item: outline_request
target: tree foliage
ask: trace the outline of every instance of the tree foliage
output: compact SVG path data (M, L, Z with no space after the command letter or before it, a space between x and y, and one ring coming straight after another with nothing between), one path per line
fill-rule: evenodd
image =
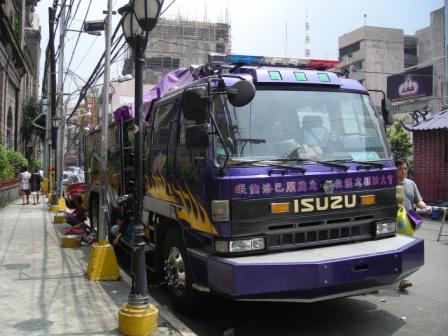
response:
M38 130L33 124L33 120L38 116L39 112L37 106L37 102L35 97L29 97L24 101L22 109L23 109L21 126L20 130L21 136L24 146L25 151L25 155L28 160L31 160L32 150L32 134Z
M14 151L10 150L4 150L0 144L0 180L12 178L16 176L21 169L28 166L28 160L19 152Z
M393 154L394 158L399 158L408 159L411 155L413 146L410 137L409 133L405 130L401 123L401 120L395 120L393 124L387 129L387 138Z
M7 179L8 179L14 176L14 171L11 164L9 162L7 154L7 151L3 149L3 148L0 144L0 180Z

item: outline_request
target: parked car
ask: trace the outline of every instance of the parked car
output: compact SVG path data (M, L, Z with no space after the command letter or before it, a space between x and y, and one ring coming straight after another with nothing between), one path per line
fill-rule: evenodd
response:
M66 170L71 173L78 174L83 174L83 171L81 167L73 166L69 166L65 168L67 169Z
M68 180L70 176L74 175L74 173L69 171L65 171L64 169L62 177L62 183L63 187L68 185Z
M80 197L84 200L84 193L86 188L86 184L84 182L84 175L80 174L73 174L68 177L66 184L65 192L64 194L67 206L71 209L74 205L74 199L78 197Z

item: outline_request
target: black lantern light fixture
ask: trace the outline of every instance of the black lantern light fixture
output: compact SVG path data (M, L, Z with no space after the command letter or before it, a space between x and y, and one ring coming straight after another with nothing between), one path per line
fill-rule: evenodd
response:
M126 42L132 46L134 41L135 36L139 35L143 35L143 31L139 25L136 17L133 11L132 12L132 8L128 3L126 5L118 9L118 11L122 17L121 26L122 24L122 30L126 40Z
M134 0L133 6L134 12L140 26L145 32L149 32L156 26L160 13L161 8L163 4L163 0Z
M57 114L53 116L51 122L52 120L52 127L56 129L58 129L61 123L61 117Z

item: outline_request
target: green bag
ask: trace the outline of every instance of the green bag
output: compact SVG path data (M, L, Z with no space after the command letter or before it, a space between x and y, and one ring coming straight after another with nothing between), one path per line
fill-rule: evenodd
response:
M409 236L413 236L415 231L414 230L412 226L411 222L407 215L407 213L404 207L400 206L398 210L397 217L397 232L401 234Z

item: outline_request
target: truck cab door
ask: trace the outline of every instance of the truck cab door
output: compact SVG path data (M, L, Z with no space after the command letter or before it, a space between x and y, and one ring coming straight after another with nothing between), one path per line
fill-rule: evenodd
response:
M173 195L172 186L176 179L179 175L175 167L176 152L177 148L178 129L179 107L180 103L176 103L173 107L172 112L172 118L169 125L169 136L167 152L166 169L166 191L169 195Z
M154 197L170 202L171 189L169 183L172 179L175 144L174 140L176 132L177 108L175 102L167 102L162 105L158 106L153 109L153 124L151 138L151 143L149 151L149 158L147 164L147 171L151 192Z

